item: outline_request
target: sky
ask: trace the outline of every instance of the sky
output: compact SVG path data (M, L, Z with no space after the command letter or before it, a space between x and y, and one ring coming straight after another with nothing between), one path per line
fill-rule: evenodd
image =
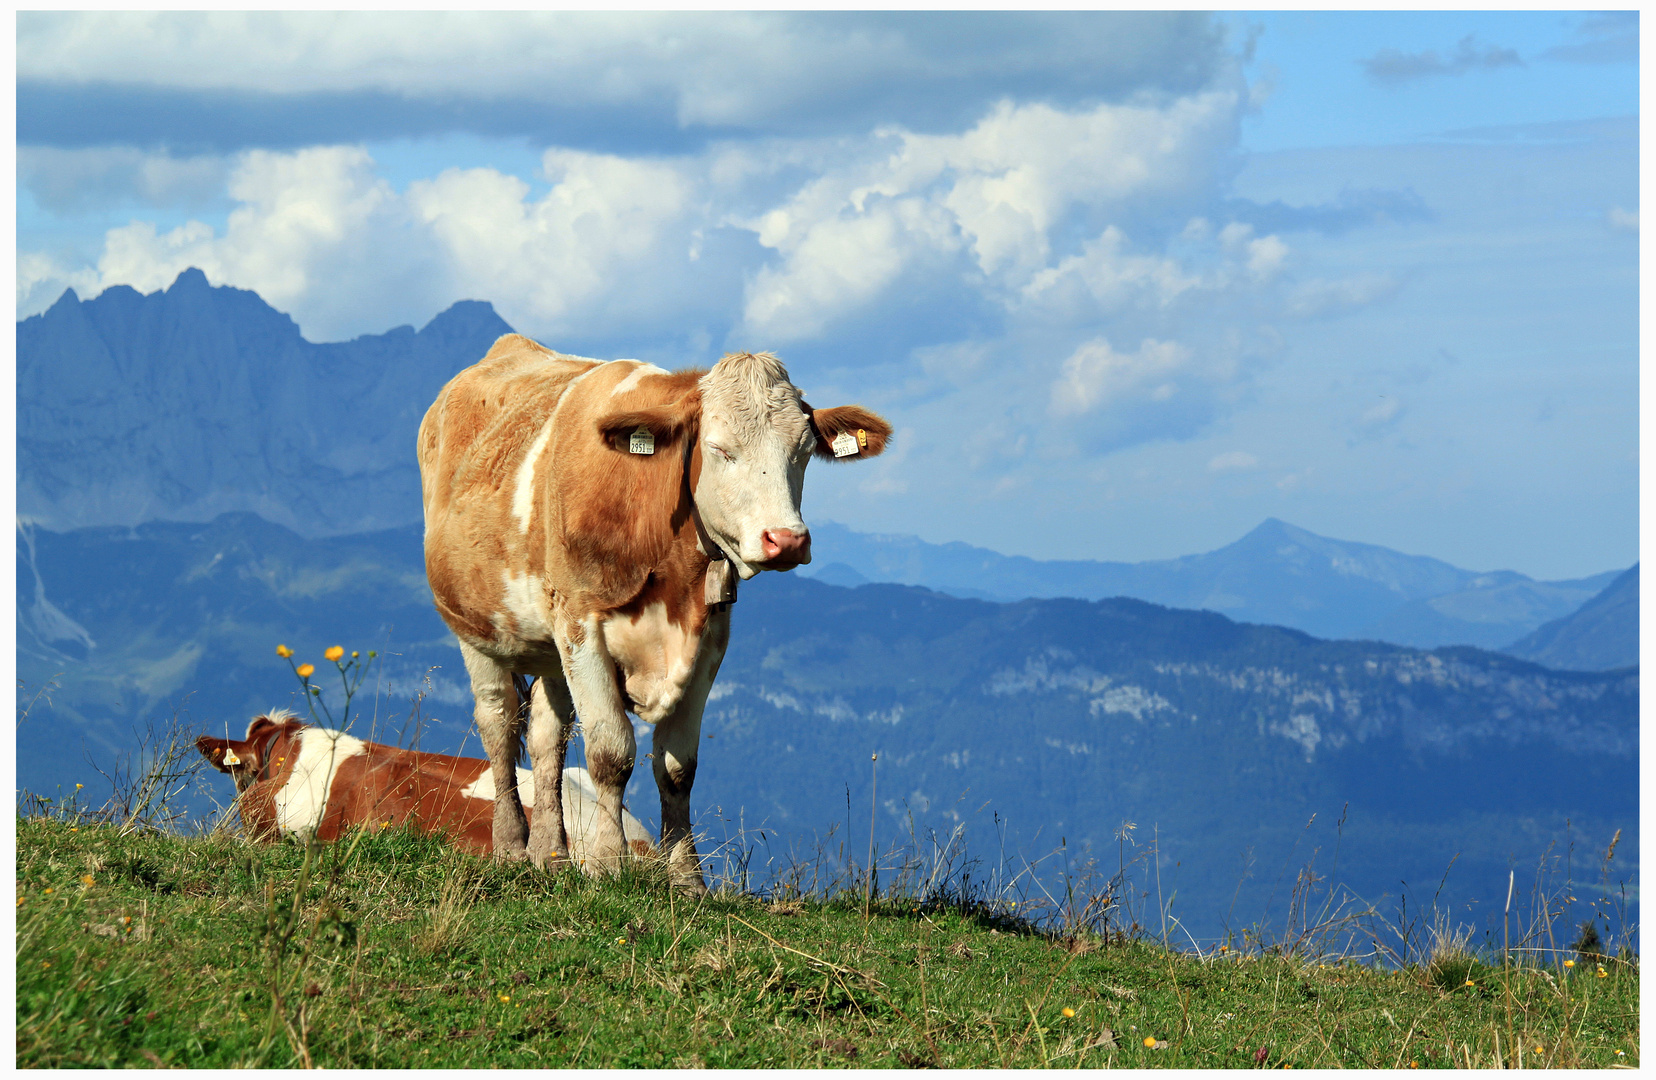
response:
M253 289L321 342L425 323L457 300L488 300L513 327L563 352L705 366L729 349L775 350L814 405L862 402L897 425L891 450L876 462L811 470L805 517L1032 556L1136 561L1211 551L1273 516L1320 534L1554 580L1623 567L1638 559L1638 15L1576 12L416 14L54 12L17 15L17 306L21 320L72 288L85 299L116 283L154 292L194 265L214 283Z

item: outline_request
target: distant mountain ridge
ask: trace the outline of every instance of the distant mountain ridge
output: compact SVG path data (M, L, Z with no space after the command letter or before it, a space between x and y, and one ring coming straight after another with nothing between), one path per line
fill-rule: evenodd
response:
M511 329L486 302L457 302L417 332L407 326L341 343L317 344L304 340L296 323L248 290L211 286L201 270L189 269L165 291L146 295L119 285L86 302L68 290L48 311L17 323L18 515L26 520L57 529L163 520L209 520L228 511L250 511L309 536L365 531L419 520L420 498L414 447L418 423L443 384L458 370L482 357L497 336Z
M1321 830L1305 843L1335 845L1332 824L1344 821L1340 878L1376 898L1403 880L1434 883L1460 852L1445 904L1477 897L1497 913L1511 859L1532 866L1571 819L1577 842L1601 846L1624 827L1616 865L1637 871L1638 672L1566 673L1467 647L1427 652L1373 642L1323 641L1289 630L1125 599L980 602L894 584L839 588L789 574L765 574L747 585L734 612L731 645L707 708L694 810L767 832L766 850L803 849L845 815L847 794L867 814L870 754L879 753L880 843L914 826L943 832L969 821L977 855L994 846L993 817L1008 825L1008 850L1108 853L1123 819L1159 830L1168 887L1194 932L1209 933L1236 893L1251 851L1272 868L1246 880L1236 912L1252 920L1314 812ZM479 755L463 663L423 580L419 526L309 540L245 512L201 523L28 532L18 551L18 673L28 696L59 672L58 685L17 727L18 785L46 794L93 778L79 751L83 740L103 762L131 740L131 725L184 710L198 731L237 731L255 712L295 702L296 680L273 650L279 641L314 663L329 644L381 652L378 702L364 705L359 733L405 739L410 696L424 687L425 749ZM635 773L628 805L648 821L657 811L646 768Z
M1639 663L1639 566L1635 564L1574 613L1546 624L1503 651L1553 668L1569 670L1601 670L1634 666Z
M1172 607L1217 611L1239 621L1292 627L1323 638L1374 639L1426 649L1452 643L1495 649L1581 606L1618 575L1616 570L1572 581L1537 582L1513 571L1482 573L1464 570L1434 558L1402 554L1380 546L1325 538L1272 517L1235 543L1204 554L1135 563L1041 560L1005 555L961 543L931 544L910 536L860 534L830 521L812 523L814 560L802 573L844 586L879 581L922 586L962 597L1008 601L1029 597L1072 597L1087 599L1127 596Z

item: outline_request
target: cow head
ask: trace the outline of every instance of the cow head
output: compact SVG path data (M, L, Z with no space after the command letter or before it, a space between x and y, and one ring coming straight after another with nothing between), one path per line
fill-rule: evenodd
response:
M255 783L267 761L276 738L288 729L302 726L292 714L282 710L252 719L243 740L220 739L203 735L196 740L197 748L215 768L231 776L240 795Z
M886 420L856 405L816 410L804 402L779 359L768 353L736 353L726 355L678 400L669 405L608 416L600 424L607 437L618 438L640 426L650 430L659 452L683 438L691 444L690 474L695 506L704 533L730 560L743 580L762 570L787 570L810 561L810 535L800 513L804 473L812 454L827 460L853 460L881 454L892 431ZM841 435L848 438L837 456L833 444Z

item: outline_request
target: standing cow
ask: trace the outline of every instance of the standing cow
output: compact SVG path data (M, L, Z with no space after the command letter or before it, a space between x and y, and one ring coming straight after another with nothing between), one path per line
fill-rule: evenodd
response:
M810 537L799 511L805 469L812 453L831 461L880 454L892 429L882 418L858 406L816 409L804 403L781 363L769 353L726 354L711 370L668 371L634 360L599 361L560 354L511 333L444 387L422 422L419 437L427 572L437 609L459 639L475 698L475 719L496 778L492 844L497 857L530 857L538 866L562 861L568 849L558 784L575 715L582 719L589 771L598 791L598 819L589 866L613 870L623 856L622 793L635 764L636 746L628 711L654 726L652 764L662 804L661 849L671 857L675 884L705 892L688 809L704 706L727 644L735 583L765 569L786 570L810 560ZM527 728L536 799L531 828L518 794L515 766L524 733L514 675L534 675Z

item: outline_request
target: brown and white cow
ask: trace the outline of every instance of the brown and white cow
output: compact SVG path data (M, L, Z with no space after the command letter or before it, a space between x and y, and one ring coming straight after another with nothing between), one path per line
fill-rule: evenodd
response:
M871 457L881 453L892 430L884 420L859 406L814 409L804 402L778 359L767 353L726 354L711 370L666 371L638 360L598 361L554 352L512 333L446 385L425 416L419 435L427 570L437 609L459 639L474 691L476 721L495 771L494 854L553 863L567 847L556 787L575 716L579 714L600 812L589 867L614 868L624 854L620 796L635 764L636 742L628 711L654 727L652 764L662 806L661 848L672 855L675 884L704 890L688 814L703 708L727 644L736 580L810 561L810 536L799 512L805 468L813 453L827 460ZM532 823L526 820L514 766L525 734L513 674L534 675L527 731L537 799Z
M253 718L242 741L200 736L195 744L209 762L234 779L243 826L254 840L269 841L285 835L335 840L353 828L409 827L424 833L445 833L457 847L480 854L491 853L495 793L492 768L486 760L419 752L361 740L347 734L304 724L284 709ZM569 857L578 862L588 859L597 819L596 791L585 769L573 766L563 772L562 801L570 839ZM623 811L623 829L630 849L641 856L653 852L647 830L635 816ZM532 794L532 774L520 768L517 783Z

